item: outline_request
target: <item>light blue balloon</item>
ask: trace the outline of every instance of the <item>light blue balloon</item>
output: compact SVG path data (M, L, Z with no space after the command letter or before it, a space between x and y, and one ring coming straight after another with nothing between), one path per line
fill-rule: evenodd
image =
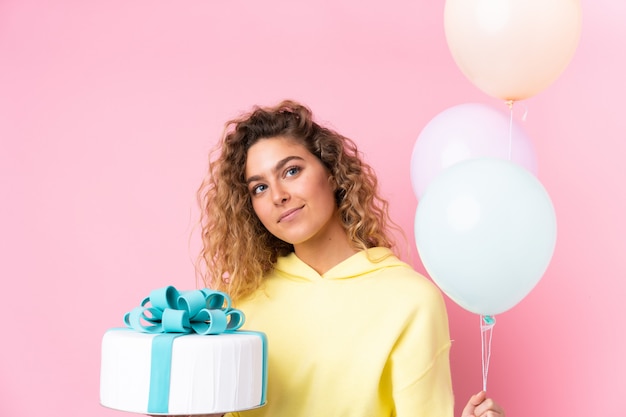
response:
M463 308L477 314L493 316L510 309L528 295L545 273L554 252L557 231L555 211L550 198L544 187L534 175L522 167L506 160L491 158L478 158L461 162L443 171L430 183L417 207L414 226L416 245L421 259L429 275L442 291Z

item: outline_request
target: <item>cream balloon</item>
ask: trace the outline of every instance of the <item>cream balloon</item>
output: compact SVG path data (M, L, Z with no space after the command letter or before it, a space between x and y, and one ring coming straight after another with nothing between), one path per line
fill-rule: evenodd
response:
M582 23L581 0L446 0L444 11L444 29L449 49L456 63L464 75L477 87L490 96L509 101L518 101L535 95L553 83L562 73L569 64L579 43Z

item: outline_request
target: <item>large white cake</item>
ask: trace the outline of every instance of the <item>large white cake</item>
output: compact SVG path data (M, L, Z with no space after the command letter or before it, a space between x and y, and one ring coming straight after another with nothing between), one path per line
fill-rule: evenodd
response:
M102 340L101 357L100 401L103 406L124 411L155 415L179 415L208 414L244 410L263 406L265 401L267 355L267 344L263 333L249 331L228 331L218 334L206 334L166 332L151 332L156 326L131 325L138 320L128 319L130 312L124 319L129 327L106 330ZM149 307L143 309L146 299L139 310L140 317L145 320L147 310L156 311ZM168 288L168 297L174 290Z
M237 332L233 334L207 335L192 334L176 337L173 341L167 403L167 411L149 408L151 384L152 343L154 338L163 336L120 329L106 331L102 341L102 351L100 397L102 405L115 409L146 414L206 414L249 409L262 405L264 361L263 356L263 341L259 335ZM163 403L164 397L156 400ZM159 390L154 385L151 390Z

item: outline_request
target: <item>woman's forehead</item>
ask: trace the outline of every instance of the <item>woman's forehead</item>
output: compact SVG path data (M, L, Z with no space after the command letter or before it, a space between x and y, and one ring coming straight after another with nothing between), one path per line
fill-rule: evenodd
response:
M307 148L297 140L290 137L282 136L275 137L265 138L259 140L248 149L247 154L247 160L253 159L261 154L265 157L269 157L272 155L277 155L291 153L304 154L302 153L310 154Z
M267 171L273 169L278 162L291 156L296 156L306 160L312 157L314 157L303 144L292 138L288 137L278 136L259 140L249 148L246 160L246 176L260 173L251 171Z

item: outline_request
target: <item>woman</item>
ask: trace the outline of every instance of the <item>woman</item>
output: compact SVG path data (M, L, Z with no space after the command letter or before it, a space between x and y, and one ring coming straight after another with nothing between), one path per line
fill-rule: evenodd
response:
M246 314L246 328L266 332L269 342L267 405L233 415L244 417L263 416L279 417L320 416L453 416L453 400L449 362L450 339L444 301L434 285L393 254L394 245L388 230L394 226L388 217L387 202L378 195L376 175L361 159L355 144L349 139L316 123L309 108L293 101L285 101L274 107L259 108L227 123L224 138L209 160L209 172L198 193L202 210L202 263L205 270L205 285L230 294L236 306ZM482 392L470 398L462 416L504 416L503 410Z

